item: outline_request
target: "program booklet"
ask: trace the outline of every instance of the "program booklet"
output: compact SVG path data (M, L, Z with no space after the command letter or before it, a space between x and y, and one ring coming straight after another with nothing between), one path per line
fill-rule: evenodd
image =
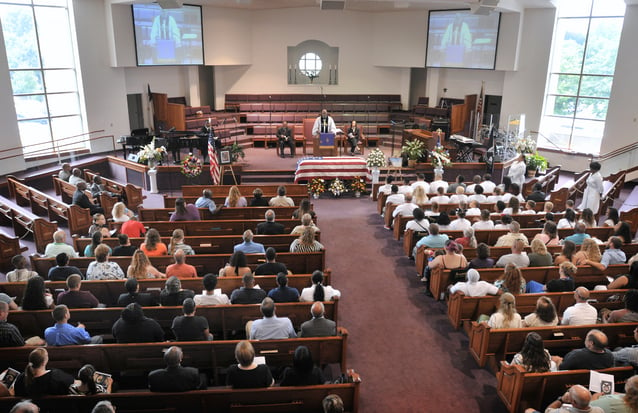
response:
M97 371L94 374L94 379L95 383L101 385L106 389L109 387L109 380L112 376L109 374Z
M8 388L10 388L13 384L17 378L20 373L20 372L14 369L9 367L6 371L1 374L0 375L0 381Z

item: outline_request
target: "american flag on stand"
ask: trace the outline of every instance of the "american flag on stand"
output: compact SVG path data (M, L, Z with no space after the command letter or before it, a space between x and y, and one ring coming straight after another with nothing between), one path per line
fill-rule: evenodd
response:
M478 98L476 107L475 128L475 138L482 127L483 117L485 95L484 86L485 81L482 81L481 89Z
M210 167L210 171L213 185L218 185L220 182L220 170L216 152L215 148L213 143L209 142L208 145L208 152Z

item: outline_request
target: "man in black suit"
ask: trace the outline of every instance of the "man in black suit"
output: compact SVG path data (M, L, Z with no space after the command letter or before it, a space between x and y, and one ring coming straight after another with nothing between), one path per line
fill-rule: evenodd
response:
M311 313L314 319L302 323L298 337L323 337L336 335L336 324L334 321L326 319L324 316L325 308L322 302L315 302L311 308Z
M77 189L73 195L72 203L79 206L83 208L89 208L91 215L98 213L104 213L103 208L92 203L84 192L87 188L86 182L78 182L76 187Z
M289 146L292 158L295 154L295 147L294 138L292 130L288 125L287 121L283 121L282 126L278 129L276 134L278 141L278 145L281 158L285 158L284 151L285 146Z
M280 273L287 274L288 271L286 265L282 263L276 262L276 250L272 247L268 247L266 250L265 255L267 262L260 265L256 267L254 274L257 275L276 275Z
M528 195L527 200L532 200L536 202L541 202L545 201L546 195L546 193L542 191L542 186L540 183L536 183L533 188L533 192Z
M181 367L183 355L182 349L177 346L172 346L165 352L164 357L167 367L164 369L153 370L148 377L149 389L154 392L179 392L202 389L206 388L205 382L201 380L198 370L192 367Z
M119 295L117 303L118 307L125 307L129 304L133 303L137 303L143 307L149 306L153 306L157 305L157 303L150 293L139 293L139 284L136 278L128 278L125 283L125 287L128 292Z
M275 213L273 209L268 209L265 213L265 218L266 222L263 222L257 225L256 231L258 235L276 235L285 233L285 228L283 224L277 223L275 221Z

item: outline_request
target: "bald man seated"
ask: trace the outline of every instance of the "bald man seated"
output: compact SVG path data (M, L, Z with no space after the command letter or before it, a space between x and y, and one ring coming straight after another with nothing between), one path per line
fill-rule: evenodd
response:
M198 370L193 367L185 367L181 366L183 355L182 349L177 346L171 346L164 354L164 358L167 368L155 370L149 373L148 378L149 389L153 392L180 392L201 389L206 389L206 384L201 379Z
M608 339L604 332L597 329L592 329L587 334L585 341L585 347L580 349L573 350L566 354L559 366L559 370L570 370L581 369L596 370L613 367L614 363L614 355L606 348L608 344Z
M589 290L585 287L580 286L574 292L574 296L576 303L565 310L560 324L567 325L581 325L596 324L598 315L596 308L591 305L587 302L589 298L590 294Z
M590 406L591 398L591 394L588 389L587 389L581 385L573 385L569 390L546 408L545 413L574 413L578 412L599 413L604 413L604 411L599 407ZM534 412L534 409L528 409L524 412Z
M324 317L325 308L323 302L314 302L311 308L312 319L301 324L299 337L323 337L336 335L336 324L335 322Z

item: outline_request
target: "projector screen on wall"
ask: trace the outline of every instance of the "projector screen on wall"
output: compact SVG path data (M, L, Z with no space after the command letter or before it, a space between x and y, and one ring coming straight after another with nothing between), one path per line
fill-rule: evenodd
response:
M136 50L137 66L193 65L203 65L202 14L200 6L186 5L176 9L163 9L157 4L133 4L132 8Z
M426 63L426 67L481 69L495 69L495 64L500 18L500 13L494 12L487 15L472 14L469 10L438 10L429 12Z

